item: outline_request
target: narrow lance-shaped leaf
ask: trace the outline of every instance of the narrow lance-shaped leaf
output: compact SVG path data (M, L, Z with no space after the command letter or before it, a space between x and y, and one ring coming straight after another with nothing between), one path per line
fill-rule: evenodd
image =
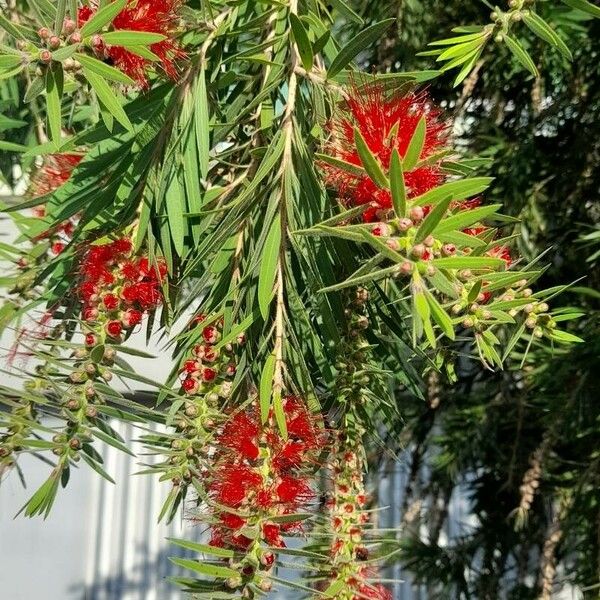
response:
M415 168L416 165L420 158L424 146L426 135L426 117L422 116L417 125L414 131L405 155L403 159L403 166L405 171L410 171Z
M354 140L362 163L367 173L378 186L382 188L389 188L389 183L378 160L372 153L358 128L354 128Z
M276 275L281 243L281 216L277 214L271 225L269 232L266 239L262 254L258 286L258 299L261 314L265 320L268 319L269 309L273 295Z
M539 73L537 68L531 57L523 47L519 41L508 35L504 35L504 41L511 52L524 68L528 70L534 77L538 77Z
M448 196L447 198L436 205L434 207L420 225L415 236L415 242L419 243L426 239L435 229L443 218L447 211L452 200L452 196Z
M273 378L276 362L275 355L271 354L265 362L261 376L259 390L259 398L261 417L261 422L265 424L268 419L271 404L273 385Z
M96 93L97 97L104 106L115 119L128 130L133 130L133 127L120 102L120 95L117 95L113 89L108 85L104 78L98 75L84 66L83 71L84 76Z
M83 38L90 36L101 30L106 25L112 21L125 7L127 4L128 0L115 0L115 1L99 9L97 13L82 26L80 33Z
M306 71L311 71L314 59L313 54L313 50L306 30L302 22L294 13L289 15L290 23L294 39L296 43L302 63Z
M394 19L388 19L372 25L366 28L349 41L347 45L342 48L332 63L328 71L328 77L333 77L348 65L360 52L364 50L371 44L379 40L384 31L396 20Z
M392 152L390 164L390 188L394 210L398 218L402 218L406 216L407 208L407 195L402 162L398 151L395 147Z

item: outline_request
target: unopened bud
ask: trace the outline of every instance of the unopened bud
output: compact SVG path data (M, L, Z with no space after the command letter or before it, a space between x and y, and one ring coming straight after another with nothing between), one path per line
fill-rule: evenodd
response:
M77 26L76 22L73 20L68 18L64 20L63 25L63 32L68 35L74 32Z
M69 37L69 41L73 44L77 44L81 43L82 39L82 37L80 33L79 32L75 32Z
M426 251L425 245L423 244L417 244L412 248L411 253L414 256L418 258L422 258L424 255Z
M56 36L51 36L49 39L48 43L50 47L50 48L55 49L59 47L61 43L60 37Z
M421 221L424 217L424 210L421 206L416 206L410 209L410 217L411 217L413 221L417 222Z
M400 248L400 244L398 240L394 238L393 238L386 240L386 245L391 249L397 252Z
M413 223L410 219L406 218L401 218L398 223L398 229L403 232L405 232L409 230L413 225Z
M50 30L45 27L43 27L38 30L38 34L41 39L45 40L49 38L51 34Z
M453 244L448 243L450 244L444 244L442 248L442 254L445 256L451 256L455 254L456 252L456 246Z
M50 51L45 49L40 51L39 56L39 60L44 63L50 63L52 59L52 55Z
M474 325L474 321L472 318L468 317L467 318L463 320L462 325L466 328L472 328Z
M431 235L430 235L426 237L423 243L428 247L431 248L435 243L435 238Z

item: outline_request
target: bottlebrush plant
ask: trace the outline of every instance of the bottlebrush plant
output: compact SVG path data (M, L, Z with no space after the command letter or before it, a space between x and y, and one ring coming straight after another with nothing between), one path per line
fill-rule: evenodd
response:
M486 161L461 155L452 145L452 116L432 101L422 83L459 64L453 60L440 71L365 75L353 63L393 22L374 23L349 40L336 39L334 23L359 18L347 3L258 3L249 1L39 0L12 5L0 15L0 85L29 130L19 141L1 140L0 148L22 167L31 186L23 201L4 207L22 233L17 248L2 245L2 257L13 264L0 314L3 331L18 333L12 369L26 379L23 389L1 386L0 458L5 478L27 452L53 460L49 478L24 506L25 515L48 514L73 465L82 460L109 480L93 442L99 440L131 453L110 422L162 423L160 433L140 433L154 459L143 470L170 488L159 518L172 519L181 512L208 531L205 544L176 539L175 543L198 554L199 560L173 559L195 576L175 581L201 598L258 597L288 586L300 597L348 600L392 598L381 571L395 551L372 518L377 508L368 492L369 449L403 419L398 389L419 393L426 371L440 370L452 381L457 358L467 356L484 368L500 369L514 349L581 341L561 326L579 313L566 309L552 310L550 300L563 289L537 290L534 284L544 270L537 260L526 264L514 249L515 221L485 201ZM158 383L129 367L124 355L148 356L128 343L142 327L159 334L174 362L169 380ZM114 387L115 378L155 385L157 402L149 406ZM525 10L546 43L558 44L522 2L510 14ZM472 65L471 43L459 37L451 48Z

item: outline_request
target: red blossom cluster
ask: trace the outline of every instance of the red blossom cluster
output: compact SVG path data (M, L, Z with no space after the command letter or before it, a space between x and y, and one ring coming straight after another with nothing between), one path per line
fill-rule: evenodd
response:
M61 154L50 155L45 159L44 163L36 172L32 178L30 188L30 193L34 198L44 196L53 192L68 181L73 171L82 159L83 155L65 153ZM36 237L35 240L50 239L50 252L54 255L60 254L64 249L71 238L76 224L76 219L68 219L61 224ZM41 205L33 209L33 215L41 219L46 216L45 206Z
M81 278L77 292L84 304L82 311L82 319L89 323L101 324L105 334L114 340L120 339L123 330L130 329L141 323L144 313L155 309L162 301L160 286L167 272L166 264L159 258L153 265L147 257L133 255L133 243L127 238L122 238L113 242L100 245L90 246L86 252L81 265ZM96 334L89 333L85 343L90 346L96 344Z
M448 127L440 119L440 112L434 108L424 92L399 95L392 92L384 85L379 83L352 87L349 97L328 125L330 136L324 152L335 158L360 167L362 163L354 139L354 127L359 130L372 153L377 157L384 168L389 169L393 149L397 150L401 157L405 156L412 137L421 118L426 116L426 136L420 159L427 159L444 148L448 135ZM359 175L324 162L323 167L326 184L336 190L342 202L355 206L368 204L369 208L364 212L364 219L368 222L379 220L393 206L390 191L377 186L367 174ZM431 164L418 166L404 174L409 198L423 194L444 181L445 177L438 160Z
M363 214L364 221L372 223L371 234L381 238L394 251L406 257L406 261L400 265L399 275L410 275L419 263L426 271L429 261L438 258L469 254L472 248L459 249L453 242L436 239L433 234L420 241L415 241L417 230L433 208L429 205L411 201L446 182L447 176L444 170L441 158L435 158L444 148L448 139L449 126L441 122L441 112L432 105L425 92L396 93L384 85L379 83L353 87L347 99L329 124L330 138L325 147L325 152L333 158L361 167L362 163L355 139L355 128L359 131L368 147L385 172L389 171L392 153L395 148L403 159L420 120L424 118L426 123L424 140L419 162L411 169L405 169L404 176L408 203L406 214L401 217L394 214L390 189L378 186L366 172L358 173L343 167L323 161L322 166L326 184L335 190L343 204L354 206L369 205ZM449 209L452 214L474 210L480 206L480 200L477 198L451 203ZM488 250L487 255L504 260L508 268L512 261L509 250L503 245ZM461 232L474 237L484 236L491 229L480 222Z
M166 74L173 79L177 79L178 73L175 62L186 56L176 40L175 35L179 20L177 12L183 0L129 0L127 5L113 20L111 24L114 30L133 31L162 34L167 38L149 46L150 51L160 59L160 65ZM147 88L149 84L147 74L154 63L150 60L122 46L108 46L99 35L94 37L93 42L94 50L99 57L109 62L137 82L140 87ZM79 10L78 21L80 26L89 20L98 10L96 6L84 6Z
M236 375L236 365L232 356L233 344L225 344L223 348L216 347L222 338L223 319L221 318L207 325L202 325L206 320L206 315L200 314L193 319L192 326L202 326L201 342L194 345L191 357L185 361L181 368L180 373L182 390L188 395L214 393L223 398L227 398L231 391L231 379ZM241 334L236 339L238 344L243 344L245 335Z
M218 449L214 467L214 476L210 486L210 493L216 504L232 510L217 510L212 531L211 545L246 550L255 542L262 542L271 547L285 547L284 534L299 529L301 522L280 518L300 512L315 496L310 484L312 472L316 469L318 454L326 441L314 417L299 398L290 396L283 399L283 407L288 435L286 440L282 435L272 414L265 425L261 424L260 411L255 407L236 413L226 424L215 442ZM273 560L272 554L263 559L263 565L269 567ZM251 531L256 531L256 540L249 537Z

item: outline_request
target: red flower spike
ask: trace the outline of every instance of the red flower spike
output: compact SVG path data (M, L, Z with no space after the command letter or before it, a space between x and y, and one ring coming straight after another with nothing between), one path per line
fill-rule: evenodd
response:
M176 79L178 75L175 61L186 56L174 38L179 20L177 12L182 0L129 0L128 5L112 20L112 25L115 30L139 31L164 35L166 39L154 44L150 45L149 49L160 59L160 65L170 79ZM120 46L106 46L102 43L95 46L96 52L111 61L114 66L136 81L140 87L145 88L149 86L147 72L152 68L154 63ZM80 25L88 20L95 14L96 10L85 7L79 10L79 21Z
M405 156L410 142L421 117L426 118L426 132L424 145L420 159L430 157L444 147L448 134L448 126L440 121L440 112L432 106L425 92L398 95L383 84L369 84L362 86L354 86L345 104L329 124L330 139L324 151L331 156L358 166L363 166L354 140L354 127L358 129L372 153L376 156L385 170L389 169L393 149L397 150L401 157ZM352 205L372 204L362 217L369 222L377 219L378 211L390 209L392 205L390 191L379 188L367 175L356 175L329 164L322 164L326 184L336 190L345 203ZM439 163L415 168L404 173L409 199L427 192L444 181L444 176Z

